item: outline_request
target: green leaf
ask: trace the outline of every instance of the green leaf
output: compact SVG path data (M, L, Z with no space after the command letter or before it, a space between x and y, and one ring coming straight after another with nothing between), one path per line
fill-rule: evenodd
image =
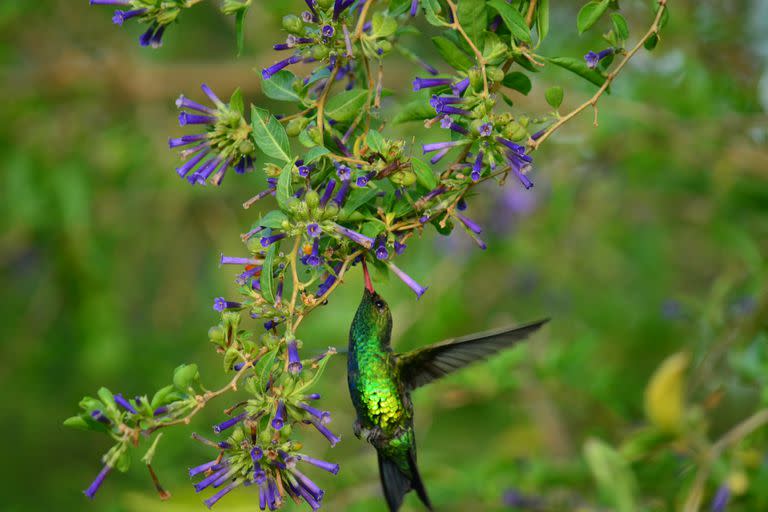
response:
M548 104L556 110L559 108L562 103L564 95L563 87L558 86L553 86L546 90L545 94L545 98Z
M254 132L254 139L259 148L268 156L287 162L291 161L289 141L284 128L279 121L266 110L258 107L252 106L252 124Z
M257 363L254 368L254 372L258 377L258 382L265 383L269 380L279 348L276 348L263 356Z
M157 446L163 434L164 433L159 433L156 437L149 449L145 453L145 455L141 458L142 462L148 465L151 465L153 459L156 452Z
M530 78L522 72L511 72L505 76L502 82L504 86L517 91L526 96L532 89L532 84Z
M354 212L364 205L368 204L371 200L375 198L379 191L375 188L367 187L353 190L349 196L343 208L340 213L340 218L345 219L349 217Z
M457 7L457 17L464 30L478 48L483 47L484 33L488 25L486 4L486 0L459 0Z
M230 108L242 114L244 111L244 102L241 91L238 87L233 93L230 98L229 103Z
M393 123L402 123L411 121L424 120L429 119L435 116L435 111L429 104L427 99L417 99L400 108L398 112L393 119Z
M600 86L602 86L606 79L604 76L594 69L590 69L582 59L576 59L568 57L555 57L547 59L549 62L563 68L584 78L594 84Z
M110 390L105 387L101 387L97 392L97 394L102 403L107 407L114 410L117 410L117 406L114 400L113 395Z
M424 8L426 21L434 26L439 26L441 27L447 25L447 22L438 15L442 13L442 8L438 0L422 0L420 5Z
M614 12L610 14L610 16L614 29L615 34L622 40L628 39L629 35L629 28L626 20L622 14Z
M284 166L278 179L276 190L276 198L280 209L287 210L289 201L293 193L291 185L294 162L290 162Z
M190 387L199 380L199 371L196 364L183 364L174 369L173 379L173 383L176 389L183 392L187 392L189 387Z
M543 41L548 34L550 25L549 0L540 0L539 5L537 9L537 29L539 36L539 42Z
M293 84L296 79L295 75L291 72L287 70L281 70L273 75L269 80L262 80L262 92L268 97L275 100L297 102L300 98L293 88Z
M328 363L332 357L332 355L336 353L335 349L329 347L329 351L332 350L334 352L326 354L324 358L320 361L318 367L315 372L311 379L305 382L295 390L295 394L301 394L304 390L312 388L319 380L323 373Z
M523 41L527 43L531 43L530 30L524 19L523 15L512 6L503 0L491 0L487 3L500 14L505 24L509 29L512 34L513 38Z
M391 36L397 30L398 24L395 19L380 12L376 12L372 18L371 37L378 38L385 38Z
M83 430L90 430L90 426L84 418L79 415L77 415L66 419L63 423L63 425L68 427L75 428Z
M273 243L268 247L265 257L260 278L260 282L261 292L264 299L271 303L273 303L275 299L274 294L274 283L273 270L275 254L279 243Z
M236 13L235 16L236 40L237 44L237 55L240 56L244 48L244 18L248 8L243 8Z
M633 512L637 510L635 497L636 489L636 481L629 465L618 452L609 445L597 439L589 439L584 446L584 455L591 471L603 496L610 500L617 512Z
M433 171L431 166L430 166L419 158L412 158L412 167L419 183L429 190L433 190L437 185L437 179Z
M467 55L454 43L445 37L441 36L437 36L432 38L433 43L437 46L438 51L446 62L453 67L459 70L466 70L470 68L474 65L474 60Z
M658 43L659 39L658 34L654 34L646 40L644 44L644 48L649 51L651 51L655 49Z
M369 130L366 136L366 142L367 146L375 152L380 153L384 150L384 138L378 131L374 130Z
M278 210L271 210L258 221L253 227L254 228L261 226L274 229L281 228L283 223L287 218L287 217L282 211Z
M325 113L327 117L339 122L350 121L358 115L367 101L368 93L367 89L356 88L351 90L342 92L330 99L326 106Z
M326 154L330 153L330 150L322 146L315 146L310 149L305 155L303 161L304 159L305 164L309 164L313 163Z
M592 0L582 7L577 16L577 27L580 34L592 27L606 12L610 4L610 0Z

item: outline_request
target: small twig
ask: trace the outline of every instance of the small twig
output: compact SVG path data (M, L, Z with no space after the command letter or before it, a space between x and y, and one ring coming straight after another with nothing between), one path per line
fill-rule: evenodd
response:
M532 26L538 0L531 0L527 13L525 20L526 20L526 23L529 27Z
M606 91L620 72L629 61L643 46L647 40L658 34L660 22L666 9L667 0L658 0L659 7L656 16L650 28L634 47L628 52L615 68L606 76L606 80L594 95L588 100L560 119L552 125L536 140L529 140L528 144L531 150L535 150L558 129L590 106L596 108L597 102Z

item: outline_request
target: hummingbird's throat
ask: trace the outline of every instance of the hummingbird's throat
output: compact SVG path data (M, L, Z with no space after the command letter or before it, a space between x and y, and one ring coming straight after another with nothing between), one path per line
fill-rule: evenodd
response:
M365 258L363 256L362 262L362 266L364 274L365 286L367 290L371 293L375 293L367 266Z

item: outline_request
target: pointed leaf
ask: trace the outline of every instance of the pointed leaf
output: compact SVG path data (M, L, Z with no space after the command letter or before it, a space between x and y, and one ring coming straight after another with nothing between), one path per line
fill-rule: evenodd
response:
M281 70L273 75L269 80L262 80L262 92L268 97L275 100L297 102L300 98L293 88L293 84L297 77L291 72L287 70Z
M287 210L290 198L293 193L291 184L294 162L290 162L284 166L278 179L276 190L276 198L280 209Z
M532 89L532 84L530 78L522 72L511 72L506 75L501 83L506 87L516 90L526 96Z
M503 0L491 0L487 3L500 14L506 26L508 27L514 38L529 43L531 42L530 30L522 14L511 5Z
M429 190L432 190L437 187L437 179L433 171L431 166L430 166L419 158L412 158L412 167L419 183Z
M289 141L284 128L280 122L266 110L258 107L252 106L252 123L254 134L254 139L259 148L268 156L287 162L291 161Z
M273 303L275 299L274 294L274 284L273 269L276 252L279 243L272 243L267 250L262 269L260 280L261 293L265 300L271 303Z
M441 55L446 62L453 67L459 70L467 70L474 65L474 60L465 53L454 43L447 38L442 36L437 36L432 38L432 40Z
M356 117L365 104L369 93L366 89L356 88L351 90L342 92L329 100L326 106L325 113L327 117L339 122L349 121Z
M594 84L600 86L605 82L606 78L596 70L589 68L583 60L575 59L568 57L554 57L548 59L549 62L563 68L584 78Z
M577 27L580 34L592 27L606 12L610 4L610 0L593 0L584 5L579 12L577 18Z

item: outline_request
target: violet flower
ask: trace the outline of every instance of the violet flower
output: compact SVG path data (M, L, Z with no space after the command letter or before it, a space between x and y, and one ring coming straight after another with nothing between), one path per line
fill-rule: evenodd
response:
M595 69L601 61L609 56L613 55L615 52L614 48L609 48L596 53L593 51L588 52L584 57L587 65L590 69Z
M97 491L98 491L107 475L110 472L111 468L110 466L105 464L95 479L91 484L84 492L84 493L89 499L93 499Z
M219 297L214 300L213 308L215 311L222 312L228 309L239 309L243 307L242 303L237 302L233 301L226 301L223 297Z
M301 360L299 356L297 343L294 341L288 344L288 371L295 375L301 372L303 366Z
M393 263L390 261L386 263L392 271L410 288L412 289L419 299L427 290L427 287L423 287L414 280Z

